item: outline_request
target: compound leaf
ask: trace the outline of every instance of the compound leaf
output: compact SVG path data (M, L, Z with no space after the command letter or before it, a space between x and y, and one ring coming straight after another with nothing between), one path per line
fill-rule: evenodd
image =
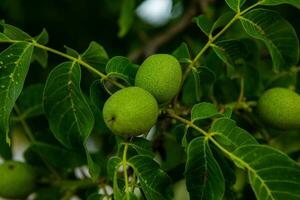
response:
M233 152L234 156L231 156L233 160L241 166L247 169L250 183L253 190L258 200L264 200L268 199L275 200L295 200L300 199L300 166L284 154L270 147L262 145L248 145L240 147Z

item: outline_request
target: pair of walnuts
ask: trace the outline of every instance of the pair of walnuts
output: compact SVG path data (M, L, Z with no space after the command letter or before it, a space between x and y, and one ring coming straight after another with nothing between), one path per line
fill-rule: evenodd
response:
M103 109L103 117L106 124L114 134L124 136L136 136L145 133L156 123L159 112L159 104L167 103L177 94L180 89L182 78L181 66L175 57L167 54L156 54L147 58L138 69L135 80L135 86L122 89L113 94L105 103Z

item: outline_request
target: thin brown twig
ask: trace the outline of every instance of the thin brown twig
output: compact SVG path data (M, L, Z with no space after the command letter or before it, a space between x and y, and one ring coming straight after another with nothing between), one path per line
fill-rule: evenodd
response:
M157 51L158 48L170 41L180 33L186 29L188 27L189 27L192 22L192 18L197 15L199 11L199 7L196 2L197 1L193 1L185 13L180 20L171 27L167 28L168 29L163 32L158 34L148 41L143 47L132 52L127 57L131 60L136 61L145 56L148 56L152 54Z

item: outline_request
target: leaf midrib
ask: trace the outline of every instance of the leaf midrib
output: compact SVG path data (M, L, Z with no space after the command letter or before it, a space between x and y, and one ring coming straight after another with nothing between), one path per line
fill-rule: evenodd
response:
M242 16L238 17L242 20L243 20L249 23L257 28L261 33L261 34L265 36L264 38L266 39L276 52L280 57L280 62L282 62L283 58L282 59L282 55L280 51L270 38L269 38L262 28L260 26L249 19L246 18ZM274 66L277 67L279 66Z
M243 160L238 157L230 152L228 151L217 142L214 138L210 137L209 140L211 141L221 150L234 160L239 162L241 164L247 169L255 175L261 183L262 185L266 190L268 194L271 199L272 200L276 200L274 196L273 196L271 191L265 182L250 165Z

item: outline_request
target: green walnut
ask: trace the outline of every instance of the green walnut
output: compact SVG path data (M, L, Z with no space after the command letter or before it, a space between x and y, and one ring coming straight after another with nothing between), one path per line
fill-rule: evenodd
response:
M283 88L273 88L268 90L263 94L259 100L257 109L261 119L267 124L274 128L285 130L290 129L296 129L300 128L300 96L296 93L290 90Z
M158 105L156 100L150 93L145 90L141 88L135 87L129 87L120 90L111 95L105 103L103 109L103 117L105 122L108 127L114 134L124 136L136 136L148 132L151 127L156 123L159 111Z
M135 80L135 85L144 89L148 91L156 98L159 103L164 103L170 100L179 92L182 79L182 74L181 67L179 63L176 58L170 55L166 54L156 54L147 58L138 69Z
M35 185L35 173L32 167L29 165L25 163L14 161L7 161L0 165L0 196L5 198L12 199L18 199L27 197L33 190Z

